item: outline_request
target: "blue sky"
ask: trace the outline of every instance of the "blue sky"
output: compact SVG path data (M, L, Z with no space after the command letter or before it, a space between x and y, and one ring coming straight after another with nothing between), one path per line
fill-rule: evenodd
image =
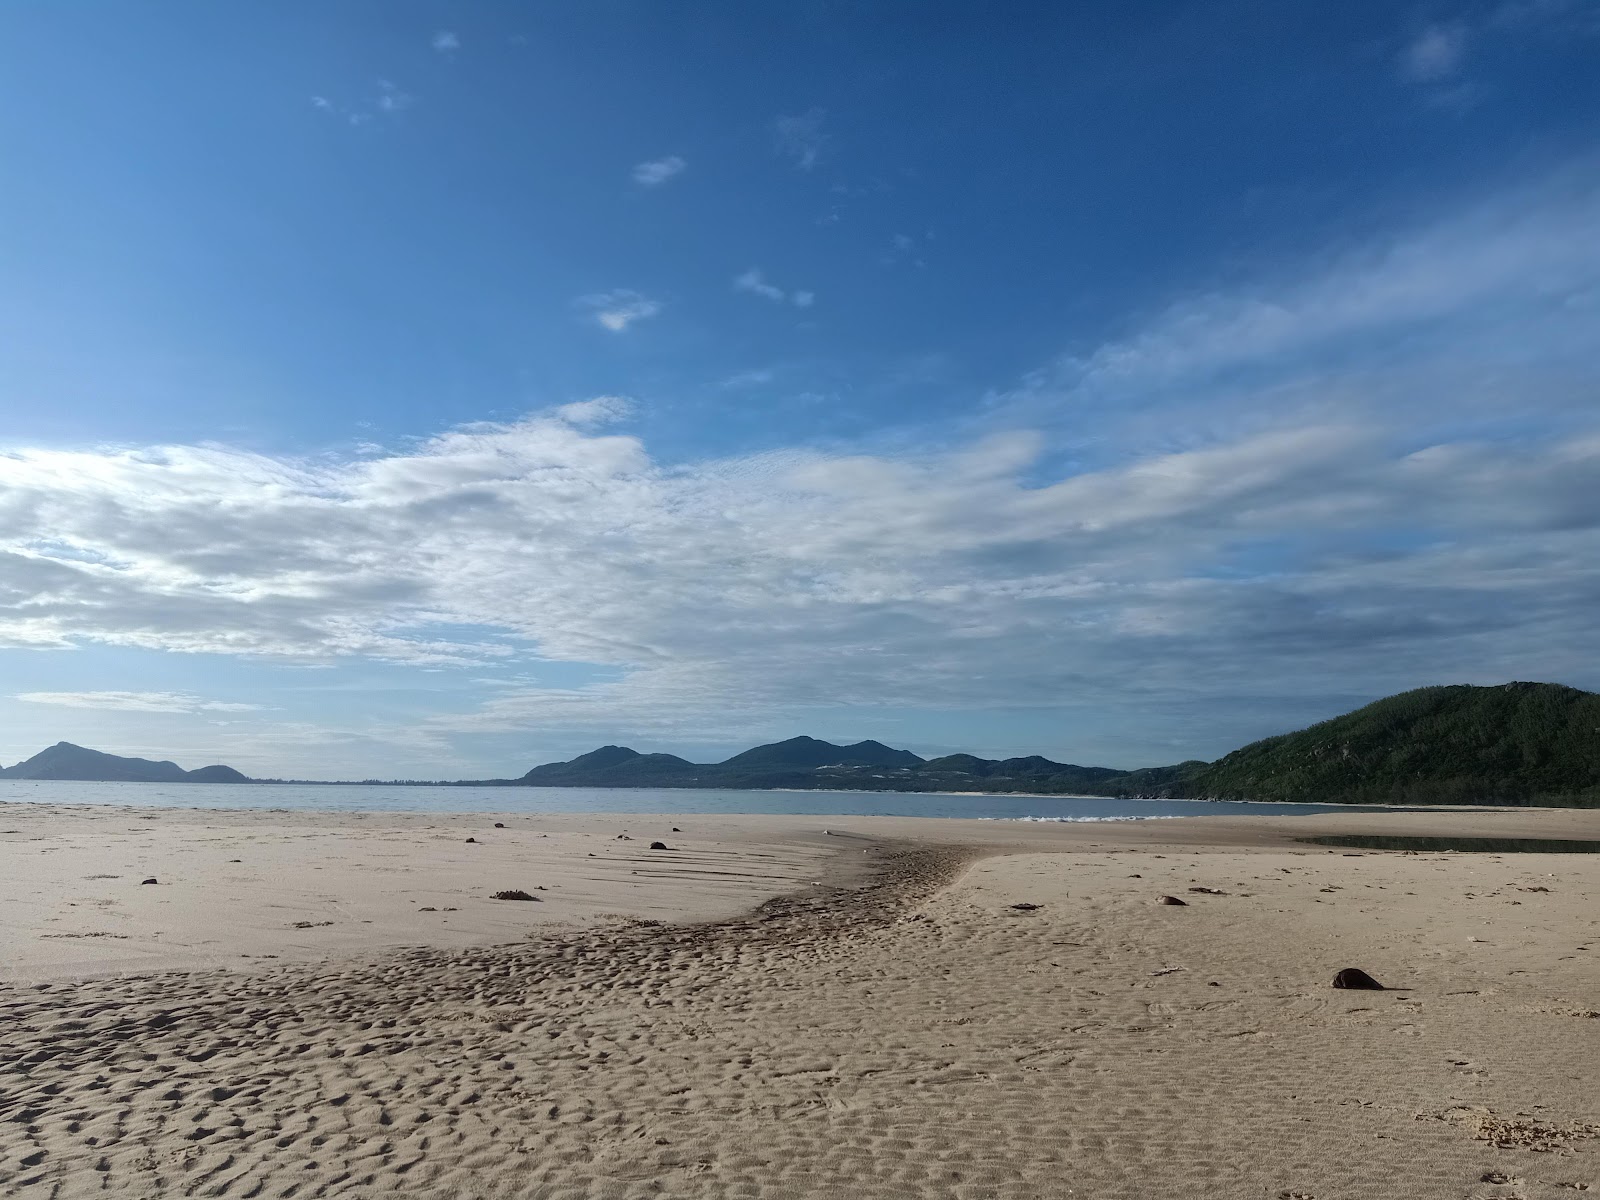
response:
M1408 686L1537 677L1596 688L1600 590L1600 6L1578 0L1476 4L561 4L6 5L0 21L0 763L60 740L286 775L451 777L508 774L612 740L706 757L795 733L1129 766L1216 754Z

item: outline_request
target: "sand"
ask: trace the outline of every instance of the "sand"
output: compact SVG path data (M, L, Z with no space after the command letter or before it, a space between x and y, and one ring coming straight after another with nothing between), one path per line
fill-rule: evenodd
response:
M1 812L0 879L0 1195L692 1197L1571 1197L1600 1190L1600 856L1346 853L1293 843L1295 833L1374 832L1600 838L1600 814L1544 812L1401 813L1075 825L784 817L498 817L167 812L16 805ZM1328 983L1341 966L1362 966L1394 991L1334 991ZM490 901L490 888L543 886L542 903Z

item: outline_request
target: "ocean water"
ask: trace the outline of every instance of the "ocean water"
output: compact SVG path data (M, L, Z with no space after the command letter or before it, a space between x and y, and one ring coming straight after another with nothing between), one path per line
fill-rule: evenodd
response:
M1047 821L1103 821L1226 815L1297 815L1351 810L1352 806L1212 801L1126 800L1095 797L701 789L646 789L262 784L173 784L0 780L0 803L93 804L195 809L273 809L293 811L386 811L460 813L617 813L952 817Z

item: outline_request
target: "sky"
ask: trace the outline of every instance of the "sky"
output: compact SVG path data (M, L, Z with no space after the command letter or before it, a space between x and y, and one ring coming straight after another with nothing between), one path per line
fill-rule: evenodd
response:
M1600 2L1499 0L1482 3L833 3L422 3L394 0L149 6L16 0L0 16L0 764L60 741L273 777L502 778L612 742L709 761L789 735L1125 767L1207 758L1414 686L1533 679L1600 690Z

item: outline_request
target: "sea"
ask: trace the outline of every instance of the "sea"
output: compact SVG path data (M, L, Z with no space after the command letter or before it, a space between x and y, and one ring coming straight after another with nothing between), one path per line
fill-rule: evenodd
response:
M1114 799L1097 797L956 793L898 793L856 791L446 786L361 784L175 784L0 780L0 803L85 804L191 809L240 809L343 812L753 814L833 816L961 817L1011 821L1078 822L1126 821L1224 815L1299 815L1351 811L1356 806L1216 801Z

